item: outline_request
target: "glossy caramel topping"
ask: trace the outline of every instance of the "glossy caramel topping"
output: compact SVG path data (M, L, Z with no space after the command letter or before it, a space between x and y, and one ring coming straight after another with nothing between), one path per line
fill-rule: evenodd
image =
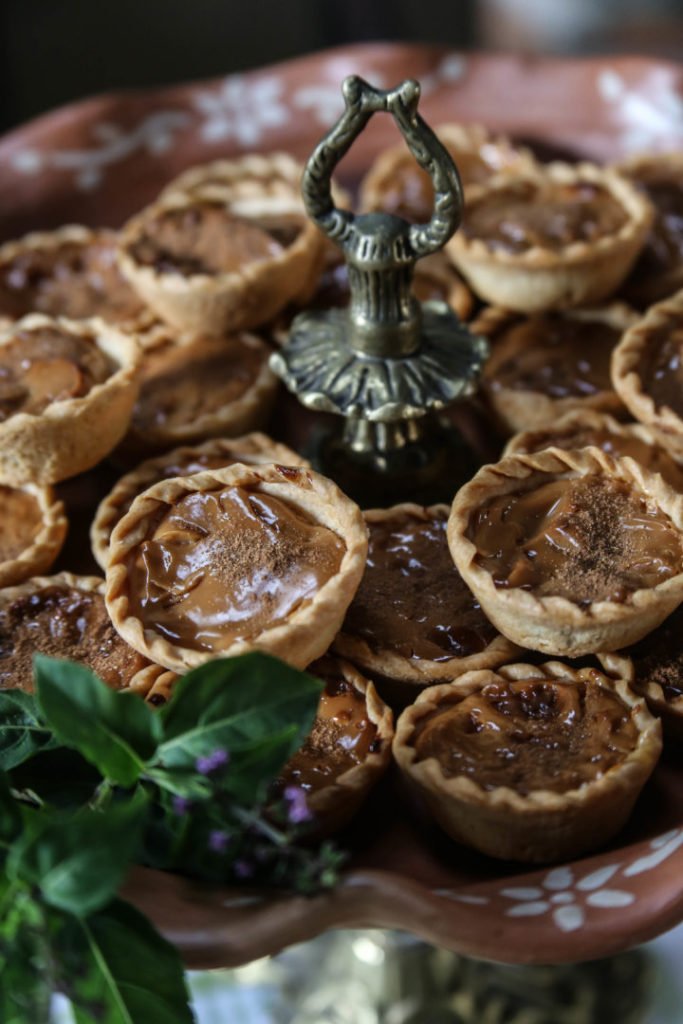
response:
M279 255L292 239L290 230L279 240L277 230L263 228L256 222L235 215L220 203L204 202L185 208L165 210L147 221L140 236L130 247L131 254L139 264L153 267L158 273L173 273L187 275L210 275L224 273L239 272L245 264L271 259Z
M683 606L679 606L661 625L636 644L622 652L632 659L635 672L634 687L639 690L651 683L661 686L666 701L675 701L683 696Z
M311 793L332 784L343 774L354 767L364 763L377 744L377 728L368 716L365 695L340 675L323 675L326 684L311 733L302 747L286 765L278 782L278 788L294 784ZM315 665L308 671L318 675Z
M52 403L86 395L93 386L106 380L114 370L112 363L91 337L83 337L52 326L15 331L9 343L0 347L0 422L19 412L40 414Z
M147 538L128 557L131 610L141 619L145 627L188 649L222 651L238 640L251 640L270 627L284 622L293 612L313 599L322 586L338 571L346 545L330 530L314 522L305 512L274 496L238 487L229 487L222 490L190 493L171 508L165 507L150 528Z
M447 777L467 776L487 790L507 786L523 796L538 790L565 793L597 779L625 760L636 747L639 733L630 710L615 693L593 681L561 682L550 679L526 679L513 682L495 682L461 700L445 699L439 707L417 723L413 742L419 762L434 757Z
M610 364L612 351L621 338L621 331L603 321L584 319L561 313L548 312L534 315L513 324L498 335L494 343L493 351L484 371L486 386L493 392L508 389L539 392L555 399L588 397L604 391L611 391Z
M0 611L0 689L19 688L30 691L33 684L32 658L35 652L86 664L112 688L119 689L128 685L133 676L149 662L125 643L111 624L102 595L56 583L17 600L9 607Z
M476 562L490 573L497 588L522 588L544 596L562 596L583 606L598 601L623 602L634 591L656 585L683 571L683 552L680 537L671 520L635 487L615 479L592 475L577 478L555 479L527 491L501 495L473 514L468 533L478 550Z
M342 631L362 638L376 651L390 651L411 660L445 661L481 652L497 634L454 565L446 541L446 512L432 515L425 520L409 514L397 515L388 520L369 524L369 547L365 573L346 617Z
M607 189L586 181L573 184L561 184L549 181L545 183L524 182L488 195L465 212L462 229L466 237L481 239L489 248L518 253L537 247L558 251L575 242L593 242L602 237L617 233L627 222L627 214L623 207Z
M228 338L200 338L190 344L181 345L170 342L145 353L141 388L133 414L133 426L142 433L149 429L164 429L169 427L190 425L203 415L217 411L242 397L254 383L269 355L267 347L245 340L238 335Z
M653 331L649 334L640 374L644 391L650 396L657 407L666 406L679 416L683 416L683 324L673 323Z
M648 274L657 274L678 266L683 261L683 186L681 182L665 179L639 182L645 189L655 209L655 219L645 247L638 261L638 270Z
M49 315L80 319L99 316L112 323L121 323L138 315L144 308L143 304L119 272L116 261L116 239L113 233L99 232L92 242L67 242L54 248L27 249L0 266L0 313L16 320L29 312L39 312Z
M0 486L0 562L9 561L19 556L35 539L42 527L43 519L39 503L31 493L20 489L7 486Z

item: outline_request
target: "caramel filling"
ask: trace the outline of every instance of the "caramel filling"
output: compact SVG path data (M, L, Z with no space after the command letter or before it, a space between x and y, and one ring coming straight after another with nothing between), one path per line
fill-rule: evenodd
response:
M240 487L230 487L220 491L191 493L160 513L145 539L131 554L128 561L131 610L150 629L171 642L193 650L222 651L238 640L251 640L269 628L284 622L292 613L313 599L319 590L339 569L346 546L340 538L296 507L276 497Z
M641 378L645 392L649 395L658 408L666 406L679 416L683 417L683 325L675 323L655 330L649 335L641 372Z
M53 249L28 249L0 267L0 313L16 319L30 312L41 312L48 315L80 319L99 316L110 322L119 323L134 317L144 309L143 304L119 272L116 262L116 241L114 235L102 232L90 243L67 242Z
M7 486L0 486L0 562L6 562L17 558L34 540L42 528L43 518L39 503L33 495L25 491Z
M641 690L650 683L659 684L667 701L676 701L683 696L683 606L679 606L677 610L656 629L636 644L622 652L632 659L635 672L635 688Z
M141 434L147 430L189 425L208 413L219 411L242 397L254 383L268 356L268 351L265 346L250 344L238 336L227 338L200 338L188 345L166 344L145 354L142 386L133 414L133 425Z
M139 238L130 245L130 252L138 264L152 267L159 273L171 273L187 275L209 275L240 272L245 264L272 259L280 255L299 233L300 225L284 221L281 231L277 226L267 228L250 219L237 216L218 203L198 203L192 207L166 210L147 221Z
M310 794L334 783L336 779L352 768L365 762L369 754L378 749L377 728L368 717L365 695L340 676L330 674L323 677L326 683L312 731L302 747L286 765L278 782L278 789L288 785L297 785Z
M630 710L617 695L595 682L559 682L549 679L527 679L514 682L495 682L459 701L454 696L417 723L413 742L419 762L434 757L447 777L467 776L488 791L505 785L523 796L538 790L564 793L596 780L625 760L636 747L639 733Z
M348 611L343 630L364 639L374 651L387 650L412 660L446 661L455 658L463 658L481 651L495 638L496 632L453 564L446 540L446 514L438 514L425 520L409 515L397 516L383 522L369 523L369 548L365 572L358 591Z
M632 485L591 474L580 478L554 479L529 491L501 495L473 515L468 533L478 551L476 560L492 577L496 587L529 589L539 595L564 597L582 606L599 601L624 602L633 591L654 586L681 572L683 556L680 538L670 519Z
M683 189L680 183L666 179L641 182L655 209L655 220L646 245L639 259L638 270L648 275L656 275L678 266L683 259Z
M0 348L0 421L4 421L17 412L40 414L52 403L86 395L95 385L107 379L114 370L112 363L91 337L83 337L52 326L16 331L9 342Z
M0 689L17 688L29 691L34 687L32 661L34 652L86 664L113 689L120 689L128 685L135 674L149 663L121 639L111 624L102 595L56 584L19 599L0 612Z
M621 331L599 320L588 320L556 313L544 313L535 315L514 324L497 337L492 354L484 371L486 385L492 393L507 389L538 392L555 399L583 398L611 390L610 365L612 351L621 338Z
M588 242L616 233L626 224L628 217L623 207L607 189L589 182L562 185L557 183L540 184L525 182L489 195L466 210L462 229L466 237L480 239L490 248L518 254L535 247L558 251L573 243Z

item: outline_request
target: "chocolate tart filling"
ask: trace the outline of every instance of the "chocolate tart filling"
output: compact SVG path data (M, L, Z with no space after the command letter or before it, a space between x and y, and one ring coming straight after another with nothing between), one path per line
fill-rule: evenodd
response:
M654 222L644 248L637 265L637 273L655 277L679 266L683 261L683 186L681 182L665 178L660 179L652 178L648 180L638 180L638 184L644 189L655 210Z
M652 331L648 337L648 343L645 349L642 368L640 372L643 388L658 408L666 406L679 416L683 418L683 326L679 322L666 325Z
M633 664L634 672L633 686L640 692L651 683L660 686L666 702L674 702L683 697L683 606L680 607L656 629L636 644L618 653L630 658Z

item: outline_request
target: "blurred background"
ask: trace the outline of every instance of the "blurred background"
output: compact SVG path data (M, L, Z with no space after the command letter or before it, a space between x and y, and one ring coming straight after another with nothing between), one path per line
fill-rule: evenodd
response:
M148 86L221 75L271 63L323 48L364 40L401 40L438 43L464 49L506 49L563 53L636 52L683 60L683 0L285 0L251 0L250 4L227 0L122 0L106 3L89 0L0 0L0 130L5 130L52 107L89 94L125 87Z

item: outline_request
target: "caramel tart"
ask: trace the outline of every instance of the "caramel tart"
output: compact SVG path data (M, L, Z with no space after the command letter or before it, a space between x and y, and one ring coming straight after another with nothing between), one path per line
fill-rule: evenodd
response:
M307 671L323 680L325 685L312 731L302 747L284 767L276 785L278 792L289 786L297 786L306 793L308 807L314 817L309 834L319 837L336 832L350 821L372 788L388 768L391 758L391 744L394 733L392 712L378 696L373 685L348 662L328 656L310 666Z
M127 429L138 388L139 347L132 337L100 319L75 321L32 314L16 322L0 333L0 481L15 485L27 483L51 484L91 468L115 447Z
M422 686L453 678L471 669L494 667L513 656L516 648L500 635L483 613L479 604L458 572L449 553L446 535L449 506L438 505L428 508L406 503L384 510L372 510L364 513L369 535L368 556L364 575L334 646L337 652L371 675Z
M63 503L56 499L52 488L28 484L21 487L0 486L0 588L17 585L32 576L46 572L55 561L63 545L68 526Z
M614 172L586 164L574 166L558 163L506 180L492 182L469 204L461 228L447 245L448 255L483 300L521 313L594 304L610 296L626 277L643 245L653 216L650 204L634 185Z
M104 579L61 573L50 577L35 577L19 585L0 590L0 689L17 688L28 691L33 689L33 654L40 653L85 664L113 689L146 693L160 672L159 668L126 644L112 625L104 602Z
M496 307L487 308L472 324L473 332L488 338L492 345L491 354L484 368L482 380L483 391L501 426L507 431L527 430L553 423L564 414L575 409L594 409L617 414L624 410L621 400L612 387L610 365L612 353L626 329L637 321L637 314L621 303L600 308L548 311L525 317Z
M628 330L614 352L612 359L612 377L614 386L626 406L636 419L648 426L657 440L677 459L683 459L683 294L679 294L650 308L643 318Z
M195 447L181 447L165 454L147 460L119 479L113 489L98 506L90 531L91 547L98 563L105 571L108 562L110 537L113 529L130 508L135 497L159 481L176 477L189 476L202 471L223 468L238 462L248 464L276 463L308 467L308 462L291 449L263 434L255 432L235 439L213 439Z
M448 544L458 569L490 619L505 636L521 646L552 654L578 656L597 651L615 650L637 641L661 623L683 599L683 498L659 477L629 458L615 460L595 447L570 452L552 448L530 455L510 455L498 463L484 467L456 494L448 524Z
M228 468L161 482L139 495L112 533L107 578L107 605L117 630L136 649L167 669L182 672L215 657L262 650L273 654L302 669L326 651L339 628L363 574L367 549L367 533L360 510L332 482L308 469L281 465L249 466L238 464Z
M454 683L427 689L398 719L393 749L395 759L410 785L422 796L436 820L451 837L493 857L530 862L548 862L577 857L603 845L623 827L642 788L654 768L661 751L661 726L624 681L613 680L594 669L574 670L561 663L548 662L540 666L520 664L468 673Z

